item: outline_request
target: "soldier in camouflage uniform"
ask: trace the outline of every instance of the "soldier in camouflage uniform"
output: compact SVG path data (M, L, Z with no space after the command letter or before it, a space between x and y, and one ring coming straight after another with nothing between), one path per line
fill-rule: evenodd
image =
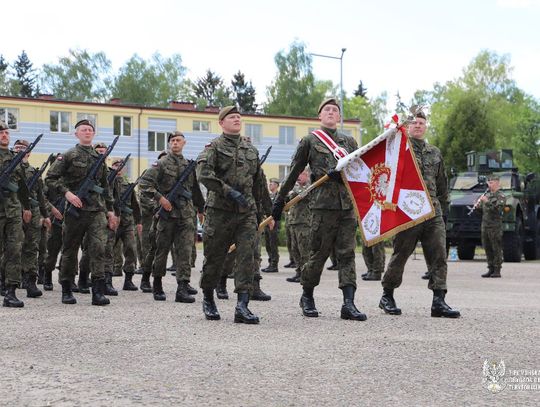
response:
M353 303L356 289L355 252L357 221L352 200L339 172L335 170L337 162L332 151L312 133L300 140L292 161L290 173L284 181L274 204L272 216L278 220L285 204L285 198L294 185L301 172L309 163L312 183L327 174L332 178L311 192L311 249L309 259L301 271L301 281L303 288L300 304L303 314L308 317L319 317L313 296L314 288L319 284L324 265L333 247L335 247L339 268L339 288L342 289L344 302L341 309L341 318L362 321L366 320L366 315L360 312ZM353 138L337 131L337 126L340 121L340 109L336 98L327 98L319 106L318 112L322 130L340 147L350 152L357 150L357 143Z
M291 246L296 248L298 254L296 257L296 272L294 276L286 278L286 281L293 282L301 282L301 269L308 260L310 252L310 225L311 213L309 205L310 200L308 195L290 209L287 216L291 231ZM298 195L302 194L309 186L309 172L305 169L299 176L295 186L288 196L289 199L293 199Z
M488 272L481 275L483 277L500 278L501 267L503 259L502 252L502 215L506 200L504 193L500 189L499 175L495 174L491 174L488 181L489 192L480 198L480 204L479 208L482 213L482 218L481 231L482 243L486 253L488 268Z
M421 242L425 258L431 272L428 288L433 290L433 300L431 310L431 317L441 317L456 318L460 316L459 311L453 309L445 303L445 298L447 287L446 283L447 275L446 230L442 214L447 212L448 202L448 182L443 159L439 149L427 143L424 139L426 128L426 116L420 111L408 127L409 139L419 168L435 209L435 217L411 228L398 233L393 239L393 252L382 281L383 293L379 306L386 313L394 315L401 315L401 310L396 305L393 295L394 290L401 285L404 268L407 260L414 250L418 241Z
M366 281L380 281L385 265L385 254L384 241L382 241L368 248L362 241L362 255L368 271L365 275L362 275L362 279Z
M269 266L260 271L270 273L273 272L278 272L279 254L278 240L279 226L280 228L279 222L276 222L275 228L271 229L265 228L264 232L265 246L267 253L269 257ZM279 187L279 180L275 178L270 178L268 185L269 195L272 203L273 203L277 195Z
M238 301L235 310L235 322L255 324L259 322L259 318L248 309L249 293L252 288L254 279L253 260L255 237L257 226L257 206L262 181L257 149L251 144L240 138L241 124L241 116L235 106L229 106L222 109L219 114L219 123L224 133L210 142L198 157L197 176L199 180L208 190L208 194L203 238L204 244L204 261L200 284L204 294L203 311L207 319L214 320L221 319L214 300L213 293L219 281L225 257L231 244L236 242L237 267L235 271L235 291L238 295Z
M43 181L40 177L30 191L29 189L31 206L32 218L30 222L23 224L24 240L21 256L23 286L27 291L27 297L32 298L40 297L42 293L36 285L38 265L37 261L41 234L42 224L45 223L49 229L51 224L48 215L47 204L43 192ZM29 153L23 159L21 166L25 173L26 183L30 180L38 170L29 164ZM24 151L30 144L27 140L17 140L14 145L14 152Z
M162 279L166 273L167 258L171 247L177 268L176 278L178 287L176 293L175 302L193 303L196 299L188 293L188 288L191 269L190 260L195 227L193 215L194 205L201 214L204 210L204 199L201 192L194 172L191 173L182 185L185 191L185 195L179 197L176 202L169 202L166 197L188 165L188 161L182 155L183 148L186 143L185 137L180 131L168 134L169 153L157 161L148 169L142 177L139 186L142 193L154 198L168 214L168 218L159 217L157 222L156 245L156 252L152 267L153 275L153 292L154 300L159 301L167 300L162 285Z
M294 256L294 250L291 244L292 240L290 226L288 222L288 217L289 216L285 215L285 221L284 223L286 239L287 250L289 255L289 263L286 264L282 267L287 268L295 268L297 267Z
M80 142L73 148L69 149L66 153L59 155L47 174L46 181L47 187L56 189L65 196L67 202L77 208L80 217L72 216L66 212L64 222L62 256L59 280L62 286L62 302L66 304L76 304L76 299L73 295L71 285L75 275L77 267L78 252L85 235L87 235L88 250L91 255L90 264L92 283L92 305L106 305L110 303L109 299L104 296L105 288L104 263L105 247L107 240L107 226L114 230L117 225L117 219L113 211L113 201L107 180L107 168L104 162L96 177L98 184L103 190L103 195L92 191L90 199L83 202L76 194L92 166L100 157L91 144L95 134L94 126L87 120L81 120L75 126L75 135Z
M44 188L46 199L51 203L49 207L51 214L51 227L48 232L46 256L44 266L44 275L43 288L45 291L49 291L53 290L52 273L56 267L57 262L62 246L62 235L63 213L57 208L61 203L62 197L55 190L46 186Z
M13 185L19 187L17 191L2 190L0 200L0 266L2 273L0 284L4 296L3 307L23 307L24 303L16 297L16 289L21 281L21 251L24 238L22 223L28 224L31 220L32 216L30 209L29 192L26 186L24 171L19 165L11 175L10 181ZM5 169L16 155L9 149L10 136L9 129L6 123L0 121L0 170ZM23 215L21 220L21 212Z

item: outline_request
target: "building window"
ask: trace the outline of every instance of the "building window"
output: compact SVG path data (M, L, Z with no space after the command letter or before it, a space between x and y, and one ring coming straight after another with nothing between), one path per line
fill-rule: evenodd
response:
M7 124L9 129L14 130L18 130L18 109L14 108L0 108L0 120Z
M167 133L165 132L161 132L149 131L148 134L148 151L161 151L165 150L167 137Z
M193 131L200 132L209 132L210 130L210 122L208 121L193 121Z
M114 116L114 121L113 125L114 129L114 136L131 136L131 117L123 116Z
M82 113L77 113L77 122L79 122L81 120L87 120L93 125L95 130L97 130L97 116L96 114Z
M295 127L291 126L280 126L279 129L279 144L282 144L293 145L295 140Z
M287 175L289 174L290 170L290 166L282 165L280 165L279 168L279 179L282 181L284 181Z
M52 111L50 113L50 131L60 133L70 133L70 112Z
M245 135L250 138L252 143L255 144L261 144L262 140L262 125L260 124L246 124L245 127Z

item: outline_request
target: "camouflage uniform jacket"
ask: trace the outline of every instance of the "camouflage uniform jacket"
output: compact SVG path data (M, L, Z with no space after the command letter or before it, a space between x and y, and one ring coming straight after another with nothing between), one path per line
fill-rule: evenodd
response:
M153 198L155 202L159 205L159 201L162 196L166 196L172 189L180 176L187 166L188 162L182 154L176 155L170 152L153 164L143 175L140 181L139 186L141 193ZM183 197L179 197L176 203L171 202L173 208L169 214L171 218L193 218L194 209L194 205L200 213L204 210L204 199L200 190L195 173L191 172L186 180L182 184L184 189L193 196L190 200Z
M4 216L10 218L21 217L22 209L30 209L29 193L25 181L25 174L19 165L11 175L10 180L12 183L18 186L18 191L14 192L2 191L2 193L5 198L0 200L0 216ZM15 156L15 153L7 149L0 149L0 171L6 168Z
M198 156L197 175L200 182L208 189L206 206L236 213L244 213L257 211L257 203L260 199L262 178L257 149L247 141L243 140L237 135L224 134L212 140ZM249 208L243 208L226 196L233 189L241 192L248 203Z
M310 202L310 194L309 194L301 200L290 208L287 218L290 225L297 225L302 224L309 225L311 217ZM303 186L296 184L292 191L288 194L288 200L292 200L306 190L309 186L309 183Z
M135 224L141 224L141 210L134 190L125 201L123 206L132 210L132 213L127 213L130 211L121 210L120 206L120 200L124 193L129 187L131 185L129 181L125 176L117 175L113 184L113 194L115 202L115 211L117 216L120 216L120 226Z
M149 213L153 213L158 209L159 205L152 196L150 196L142 191L138 184L137 189L138 200L142 214ZM144 170L141 176L141 179L143 175L144 176L147 170Z
M278 194L284 199L294 186L299 175L304 169L308 163L311 171L311 182L314 182L336 167L337 161L334 157L333 153L313 134L309 134L301 139L292 160L291 169ZM353 209L353 204L345 185L340 182L329 180L311 192L311 209L348 210ZM356 141L351 137L341 133L334 129L323 128L322 129L341 147L345 149L350 153L358 148Z
M265 174L261 167L261 173L260 194L260 198L257 202L257 206L258 220L260 224L265 214L271 213L273 200L271 195L266 187L267 183L267 179Z
M425 184L434 206L436 215L442 215L447 214L448 208L448 181L443 159L440 150L436 147L427 143L423 140L417 139L410 137L409 140L413 148L417 163L422 175Z
M486 194L487 200L486 202L481 202L480 209L482 212L482 227L486 227L501 228L502 224L502 219L503 209L506 202L506 197L501 190L498 190L494 192L489 192Z
M32 190L29 190L29 198L30 198L33 215L38 213L34 209L39 208L39 212L42 218L45 218L49 216L49 204L46 199L44 193L44 184L42 179L38 178L33 187ZM20 164L22 168L25 172L25 177L28 183L34 174L39 170L29 164L24 162Z
M56 190L62 196L69 191L76 194L81 186L92 166L100 156L92 146L83 146L78 144L63 154L59 154L57 158L48 171L45 182L48 188ZM113 201L112 192L108 184L107 178L108 170L104 162L101 168L96 175L96 184L105 190L101 195L95 192L91 192L91 198L89 202L83 202L83 207L79 210L92 212L107 211L113 211Z

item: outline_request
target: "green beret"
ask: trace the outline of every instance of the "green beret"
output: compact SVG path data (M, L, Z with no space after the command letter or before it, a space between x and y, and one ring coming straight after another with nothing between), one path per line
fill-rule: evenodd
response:
M167 142L170 142L170 140L176 137L180 137L185 138L184 134L183 133L179 131L174 131L176 132L172 132L168 133Z
M333 97L331 97L323 100L319 106L318 111L318 113L319 115L324 106L331 104L337 106L340 111L340 107L337 98Z
M87 119L83 119L79 121L75 124L75 129L79 127L79 126L86 125L92 127L93 130L95 131L94 125L88 120Z
M497 174L490 174L488 177L488 181L500 180L500 176Z
M3 121L0 121L0 131L5 130L9 130L9 128L7 124Z
M28 147L30 143L26 140L22 139L19 139L15 141L14 146L17 145L22 145L26 147Z
M269 182L271 182L275 183L279 185L280 184L280 180L276 178L271 178L270 177Z
M101 148L108 148L106 144L103 142L99 142L95 144L94 145L94 149Z
M227 106L225 107L224 107L220 110L218 118L219 121L223 120L227 115L234 113L240 113L237 108L236 106Z

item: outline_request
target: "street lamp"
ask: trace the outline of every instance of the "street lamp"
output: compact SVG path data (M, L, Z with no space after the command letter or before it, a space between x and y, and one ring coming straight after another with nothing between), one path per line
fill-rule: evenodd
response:
M343 131L343 101L344 97L343 88L343 57L344 53L346 50L346 48L342 48L341 51L341 56L339 57L332 56L314 53L310 53L310 55L324 58L335 59L340 60L340 111L341 121L340 123L341 127L341 131Z

